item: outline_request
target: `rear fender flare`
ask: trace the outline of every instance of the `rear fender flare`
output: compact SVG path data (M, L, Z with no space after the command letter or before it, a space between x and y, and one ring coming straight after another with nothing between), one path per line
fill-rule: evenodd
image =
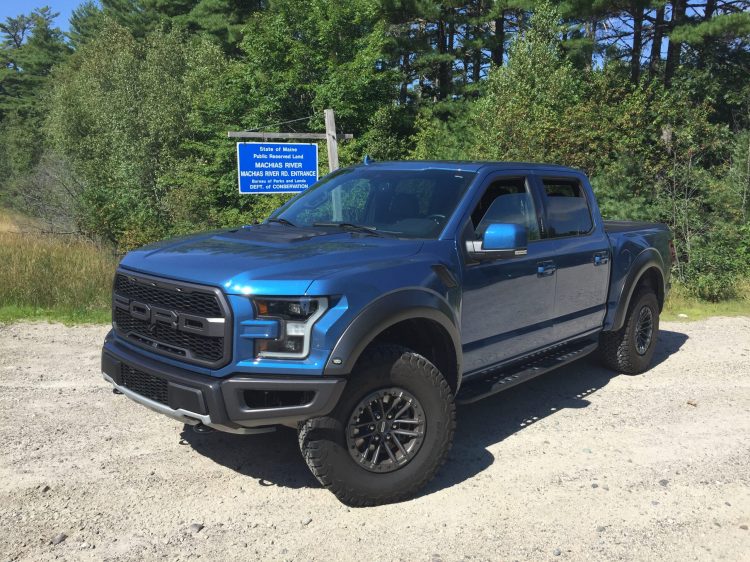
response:
M658 269L660 282L662 286L658 288L661 295L665 295L663 264L660 254L655 248L648 248L639 254L633 263L625 280L618 300L618 304L611 321L611 326L607 326L605 331L616 331L622 328L624 324L628 308L634 292L644 275L649 269L654 268Z

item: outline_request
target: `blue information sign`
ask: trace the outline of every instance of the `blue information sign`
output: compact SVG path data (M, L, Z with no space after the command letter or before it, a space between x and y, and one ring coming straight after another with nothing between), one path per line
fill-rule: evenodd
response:
M302 192L318 180L318 144L288 143L242 142L237 144L239 192L245 194L290 193Z

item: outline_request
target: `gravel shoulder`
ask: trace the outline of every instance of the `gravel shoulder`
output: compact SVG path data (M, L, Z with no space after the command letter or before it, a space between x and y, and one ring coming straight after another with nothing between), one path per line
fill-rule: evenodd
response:
M363 509L348 509L317 484L299 455L293 430L258 436L199 435L120 396L113 395L99 373L99 350L107 326L66 327L60 324L22 323L0 326L0 561L201 559L380 560L749 560L750 546L750 318L715 318L692 323L663 323L654 368L640 376L615 375L587 359L459 411L455 443L449 462L419 498L399 504Z

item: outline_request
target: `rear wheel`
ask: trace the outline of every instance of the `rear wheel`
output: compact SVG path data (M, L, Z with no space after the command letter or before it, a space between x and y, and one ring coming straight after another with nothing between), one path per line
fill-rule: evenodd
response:
M600 355L605 365L617 371L629 374L636 374L645 371L652 361L659 329L659 307L657 297L650 288L642 288L632 298L625 321L624 326L616 332L603 332L600 337Z
M451 389L438 369L424 357L399 346L380 346L368 351L358 363L336 408L329 415L308 420L300 427L299 438L300 449L309 467L318 480L343 502L353 506L374 505L399 501L413 495L432 478L447 457L452 441L455 425L455 408Z

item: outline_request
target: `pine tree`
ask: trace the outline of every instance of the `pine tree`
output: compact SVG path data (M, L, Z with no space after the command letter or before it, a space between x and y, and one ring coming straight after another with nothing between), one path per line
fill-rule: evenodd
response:
M44 7L35 11L30 15L7 19L0 27L2 38L0 55L3 63L0 73L0 115L13 109L27 109L36 103L52 67L62 61L69 52L69 47L65 44L64 37L60 29L52 26L54 20L59 14L52 12L50 8Z
M105 19L110 19L128 30L137 38L142 38L157 27L162 24L183 26L189 33L206 34L212 36L221 44L225 51L234 55L239 54L239 44L242 38L242 29L250 16L261 8L263 4L262 0L100 0L100 8L93 0L89 0L74 10L71 20L71 30L68 35L76 47L91 39L103 27Z
M0 159L0 187L31 171L43 153L43 139L42 124L44 116L43 97L47 89L52 68L63 61L70 52L60 28L53 27L53 21L59 15L46 6L29 14L7 19L0 27L0 56L2 63L0 70Z
M77 49L87 42L93 39L100 29L103 24L103 10L92 0L88 0L73 10L69 23L69 30L66 34L72 46Z

